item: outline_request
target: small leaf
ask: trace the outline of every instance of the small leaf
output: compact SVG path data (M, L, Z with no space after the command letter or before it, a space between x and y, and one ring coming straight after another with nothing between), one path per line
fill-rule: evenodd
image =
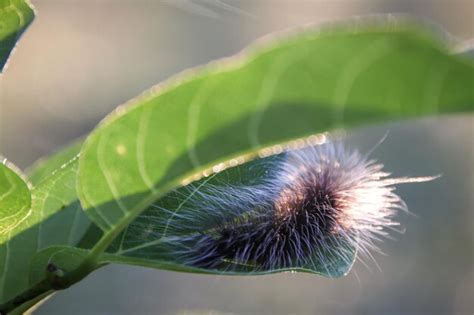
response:
M14 249L10 241L20 233L23 223L32 215L31 206L31 198L30 191L26 182L14 171L5 164L0 164L0 209L1 213L0 218L0 303L9 297L9 293L6 289L10 290L15 290L16 282L8 279L14 276L14 272L11 268L14 264L15 259L13 256Z
M66 246L50 246L35 255L32 260L29 276L29 281L31 285L33 285L50 276L54 273L66 273L73 270L78 267L83 260L88 254L87 250Z
M12 165L9 167L5 164L0 163L0 245L5 244L16 232L17 227L31 214L31 198L30 191L26 182L13 170L14 166Z
M28 1L22 0L0 0L0 72L2 72L10 54L19 39L25 30L32 21L34 17L34 12Z
M0 304L8 302L12 298L28 289L31 285L28 278L31 260L36 253L52 245L76 245L82 238L86 230L91 224L83 212L77 199L75 185L78 165L77 158L63 165L47 177L43 178L38 185L29 190L26 183L17 176L13 177L14 173L3 166L2 170L5 171L4 180L0 182L0 191L8 192L14 183L14 187L21 190L21 194L16 193L16 203L10 202L12 215L2 214L2 218L15 218L15 225L9 224L9 232L5 234L0 247L0 269L2 273L0 284ZM30 198L30 192L32 197L31 206L26 198ZM0 209L10 209L1 205ZM14 217L15 212L19 214Z

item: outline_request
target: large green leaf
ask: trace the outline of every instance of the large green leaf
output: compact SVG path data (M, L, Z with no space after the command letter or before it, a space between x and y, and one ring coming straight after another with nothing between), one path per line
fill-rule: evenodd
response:
M16 43L29 24L30 24L34 17L34 12L28 1L22 0L0 0L0 73L3 70L8 58Z
M2 222L10 222L1 228L8 232L2 235L2 241L0 245L0 268L2 275L0 286L0 304L7 302L23 292L33 285L29 280L30 261L37 253L51 245L76 245L82 238L86 229L90 226L90 222L81 209L76 193L75 184L78 165L76 158L63 165L55 171L42 179L38 185L29 190L26 183L3 166L4 180L0 182L0 191L8 193L14 185L18 192L8 194L4 196L12 196L16 203L10 202L10 207L2 206ZM5 213L5 209L12 214ZM14 216L15 212L20 214ZM11 220L15 224L10 224Z
M337 27L318 31L306 30L292 36L281 36L262 44L254 46L238 56L182 75L147 92L142 96L121 107L103 121L87 139L81 151L78 184L78 191L82 205L90 219L104 231L103 248L134 220L146 220L150 205L180 186L213 171L240 160L239 156L254 156L263 147L337 128L443 113L472 111L474 103L472 84L474 77L473 62L454 55L432 34L402 21L391 22ZM106 259L163 268L186 269L169 250L157 247L127 252L112 246ZM123 233L123 245L128 240L144 244L153 241L148 237L137 238L130 233ZM170 217L169 211L156 211L152 212L152 219L163 223ZM158 243L162 231L153 234ZM190 228L186 233L197 233L196 229ZM197 215L206 209L195 209ZM166 197L158 202L167 202Z

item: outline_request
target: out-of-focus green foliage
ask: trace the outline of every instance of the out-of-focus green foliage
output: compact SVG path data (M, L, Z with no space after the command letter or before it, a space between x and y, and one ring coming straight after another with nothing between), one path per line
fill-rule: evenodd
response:
M32 21L34 17L34 12L28 1L24 0L0 0L0 71L1 73L6 63L11 52L12 51L21 35Z

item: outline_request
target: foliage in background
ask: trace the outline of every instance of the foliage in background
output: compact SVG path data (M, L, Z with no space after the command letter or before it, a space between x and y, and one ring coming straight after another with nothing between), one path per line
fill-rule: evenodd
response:
M34 17L34 12L31 6L27 1L21 0L0 0L0 72L2 72L5 65L11 52L14 48L18 40L28 26L32 21Z

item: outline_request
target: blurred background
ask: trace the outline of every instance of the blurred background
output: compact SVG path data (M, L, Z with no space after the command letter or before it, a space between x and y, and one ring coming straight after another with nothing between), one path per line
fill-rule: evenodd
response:
M257 0L195 0L81 0L32 0L38 12L37 17L22 39L20 45L0 81L0 153L23 169L41 156L51 153L70 141L89 132L106 114L122 103L181 70L234 54L262 35L297 25L338 20L357 15L384 13L408 13L437 24L461 42L474 37L474 1L444 0L381 1L371 0ZM406 185L397 189L415 215L400 214L399 219L407 231L382 245L385 255L375 255L380 269L372 262L368 267L358 263L347 277L335 280L304 274L284 274L256 277L207 276L177 273L125 266L107 266L68 290L56 294L38 310L37 314L380 314L474 314L474 163L474 119L471 114L404 122L350 131L349 142L367 151L390 129L388 138L373 154L396 175L424 176L443 173L443 177L431 183Z

